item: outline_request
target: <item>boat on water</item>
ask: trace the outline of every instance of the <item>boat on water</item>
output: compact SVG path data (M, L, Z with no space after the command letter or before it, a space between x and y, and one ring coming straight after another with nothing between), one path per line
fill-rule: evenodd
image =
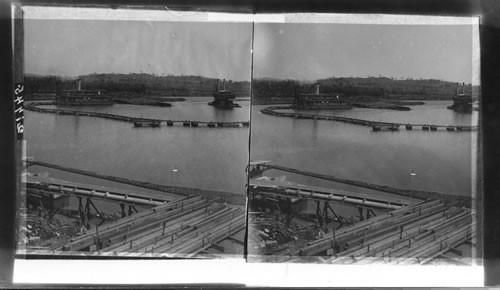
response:
M465 94L465 85L463 82L462 87L462 92L460 93L458 92L459 90L458 85L457 83L457 92L456 94L453 98L453 104L447 107L447 108L457 112L464 113L471 113L473 109L473 105L472 96L468 94Z
M336 94L335 95L329 94L323 94L319 92L319 88L320 84L316 82L315 87L315 93L311 94L304 94L296 95L294 99L294 103L292 106L293 109L300 110L327 110L346 109L350 109L354 106L348 101L343 99L342 95Z
M109 105L113 105L113 99L103 94L98 90L81 90L81 79L77 79L77 90L61 90L59 84L56 83L56 105L71 106L90 106Z
M225 85L225 78L223 81L223 89L221 90L218 89L218 81L217 79L216 92L213 93L214 100L213 101L208 103L210 105L215 107L219 109L232 109L238 107L242 107L238 104L232 101L236 98L235 94L230 91L226 90Z

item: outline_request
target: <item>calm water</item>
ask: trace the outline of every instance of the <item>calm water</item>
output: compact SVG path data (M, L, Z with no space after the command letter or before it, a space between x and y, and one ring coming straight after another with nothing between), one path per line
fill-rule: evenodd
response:
M87 117L65 116L27 111L25 116L27 148L27 156L32 156L37 160L90 171L162 184L192 187L245 194L246 177L245 170L248 160L248 128L184 128L180 126L153 128L136 128L130 123ZM182 102L175 102L173 107L167 108L145 106L119 105L96 107L71 107L84 111L96 111L131 116L186 120L249 121L250 101L237 101L243 107L223 111L207 105L211 98L195 98ZM35 166L30 168L30 172L48 172L50 177L127 189L135 189L130 186ZM142 193L151 191L141 188Z
M372 132L371 128L330 121L296 119L270 116L262 114L259 110L267 106L253 106L252 111L251 150L251 160L270 160L276 164L321 173L334 175L338 177L359 180L398 187L429 190L459 195L472 194L472 175L475 159L471 155L476 146L477 132L460 133L443 131L431 132L416 130L407 132L404 128L398 132ZM448 125L466 125L477 124L477 111L472 114L462 114L446 109L450 101L429 101L424 105L412 107L412 111L401 111L355 108L351 110L327 111L314 111L319 114L333 114L350 117L379 121L410 123L424 123ZM287 180L304 184L367 192L368 190L273 170L265 173L272 177L286 176ZM416 176L409 177L410 170L414 170Z

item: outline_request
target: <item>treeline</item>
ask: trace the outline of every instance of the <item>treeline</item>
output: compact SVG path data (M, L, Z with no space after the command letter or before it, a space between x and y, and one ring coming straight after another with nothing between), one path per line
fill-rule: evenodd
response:
M347 78L333 78L321 79L317 81L320 85L320 93L331 94L340 94L346 97L354 98L395 99L450 99L457 93L457 83L430 79L408 79L402 80L383 77L378 77L358 78L351 77ZM315 93L314 82L301 82L294 80L260 79L256 79L253 83L253 88L254 96L258 99L268 99L291 98L296 94L307 93ZM464 91L468 94L472 94L477 97L479 93L479 88L469 85L465 85ZM462 86L460 83L458 86L460 93L462 90Z
M216 89L218 83L218 88L223 89L222 80L197 76L159 76L148 74L91 74L77 77L81 79L81 88L87 90L102 90L111 95L129 93L135 95L151 95L174 96L211 96ZM26 94L43 93L55 93L56 87L56 82L65 90L77 88L76 78L64 78L53 76L26 75L25 80ZM250 82L237 82L230 80L226 80L226 89L232 91L239 97L249 97L250 89Z

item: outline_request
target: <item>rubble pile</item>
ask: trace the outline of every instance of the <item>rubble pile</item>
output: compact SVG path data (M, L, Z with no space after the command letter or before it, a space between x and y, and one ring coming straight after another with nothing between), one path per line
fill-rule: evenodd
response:
M69 223L63 222L55 218L49 220L38 216L37 215L27 214L25 218L26 222L25 226L21 227L20 235L27 247L34 246L49 247L56 246L65 241L80 234L82 230L80 225L76 222Z
M261 249L266 250L276 248L291 241L302 240L305 238L309 238L311 230L305 227L292 222L287 226L281 222L279 218L275 218L263 213L262 214L254 215L250 218L248 229L249 245L252 245L253 249Z

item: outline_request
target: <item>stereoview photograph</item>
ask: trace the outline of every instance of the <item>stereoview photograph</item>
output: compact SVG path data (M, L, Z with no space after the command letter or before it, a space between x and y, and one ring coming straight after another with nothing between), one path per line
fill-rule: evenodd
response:
M479 91L477 18L446 18L430 23L414 22L410 16L402 23L367 23L384 17L366 17L358 23L325 23L314 17L293 23L255 23L252 94L251 154L249 169L248 260L252 262L305 262L343 264L395 264L474 265L477 246L476 176Z
M22 35L23 42L15 44L17 58L21 58L24 65L14 68L24 74L25 143L23 183L26 189L20 193L25 205L20 208L18 254L177 257L243 257L246 225L246 195L250 110L250 92L252 23L211 22L202 17L198 20L186 21L182 12L173 13L168 20L149 20L144 10L130 10L124 15L132 15L132 20L114 15L120 11L109 9L103 18L92 19L76 18L80 10L23 6L21 10L23 19L14 26L16 36Z

